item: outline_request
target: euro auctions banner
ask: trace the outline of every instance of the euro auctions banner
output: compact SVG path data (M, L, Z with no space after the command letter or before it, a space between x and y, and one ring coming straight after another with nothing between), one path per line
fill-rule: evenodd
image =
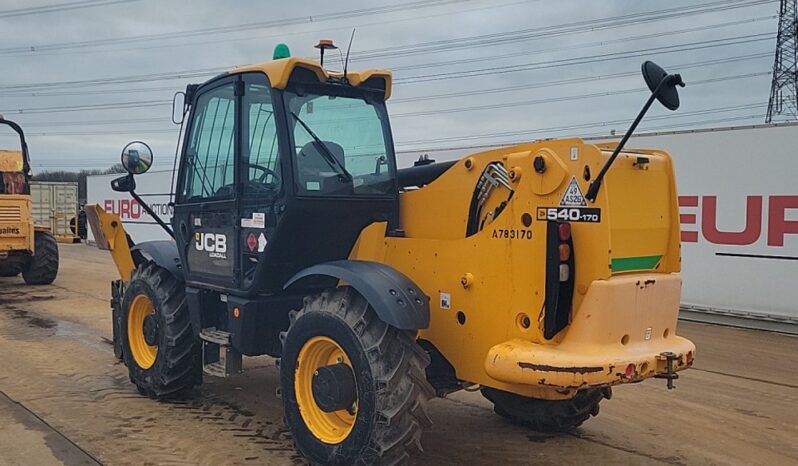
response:
M127 193L116 192L111 189L110 181L122 175L100 175L87 177L87 205L98 204L105 210L119 215L128 233L135 242L139 242L158 239L170 239L153 218ZM172 215L172 207L169 206L172 177L172 171L155 171L136 176L137 192L163 220L170 223ZM89 228L88 237L89 242L94 242L93 234Z
M683 306L700 311L761 318L798 324L798 125L784 124L644 135L631 138L627 146L631 148L654 148L667 150L674 158L679 196L682 248Z
M682 246L683 307L704 313L751 317L795 325L789 327L798 329L798 123L662 133L640 134L628 142L628 148L652 148L667 150L674 158L679 196ZM169 238L148 214L126 193L116 193L109 188L114 175L88 177L88 201L120 215L127 230L136 242ZM168 205L172 171L160 171L137 176L138 191L168 223L171 218L171 209ZM424 152L439 161L452 160L484 149L458 149L399 153L399 166L408 166ZM585 142L600 142L599 138Z

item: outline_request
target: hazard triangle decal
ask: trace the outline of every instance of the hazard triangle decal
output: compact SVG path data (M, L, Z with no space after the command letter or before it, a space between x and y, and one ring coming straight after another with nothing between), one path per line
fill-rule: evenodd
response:
M576 177L572 177L571 181L569 183L561 200L560 205L563 206L587 206L585 198L577 182Z

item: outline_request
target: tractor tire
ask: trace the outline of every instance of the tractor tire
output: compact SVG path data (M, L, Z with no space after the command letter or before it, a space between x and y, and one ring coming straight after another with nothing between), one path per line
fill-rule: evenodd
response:
M429 362L429 355L415 342L416 332L397 329L381 321L367 301L352 288L343 287L305 298L303 308L298 312L290 312L290 328L281 334L283 349L280 361L280 380L285 422L292 434L295 446L310 464L345 465L399 464L405 462L413 451L421 450L420 440L423 429L432 425L426 411L427 400L435 394L425 377L425 369ZM351 390L335 390L347 384L316 383L319 373L335 366L344 369ZM323 394L336 393L339 409L327 405L327 412L317 402L317 386Z
M19 267L13 266L0 266L0 277L14 277L20 274L21 270Z
M34 237L34 254L31 258L26 267L22 272L23 280L29 285L44 285L51 284L55 279L58 273L59 263L59 252L57 243L55 239L50 233L37 231Z
M129 371L130 380L135 384L139 393L154 399L176 398L183 395L202 382L201 344L193 332L186 302L184 284L176 279L170 272L150 260L136 267L124 292L121 305L121 338L123 359Z
M495 412L515 424L527 427L540 432L565 432L575 429L592 416L596 416L599 411L599 404L602 399L611 397L611 388L580 390L574 398L566 400L548 400L531 398L500 390L484 387L481 390L484 397L493 403Z

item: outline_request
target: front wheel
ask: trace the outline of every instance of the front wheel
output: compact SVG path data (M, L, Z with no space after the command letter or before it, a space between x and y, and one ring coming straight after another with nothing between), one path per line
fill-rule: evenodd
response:
M351 288L340 288L305 299L303 310L291 314L291 325L283 336L283 351L280 363L280 380L286 423L293 435L297 448L311 464L395 464L406 460L412 451L419 450L422 430L431 424L426 412L426 402L434 393L425 378L425 369L430 359L415 341L415 333L396 329L381 321L366 300Z
M566 400L548 400L525 397L520 395L500 390L484 387L482 391L483 396L494 404L494 412L516 424L524 426L540 432L562 432L574 429L592 416L596 416L599 411L599 404L602 399L611 397L611 388L582 390L578 392L574 398Z
M55 239L50 233L42 231L36 231L34 235L34 254L31 258L26 267L22 272L23 280L29 285L44 285L51 284L55 279L58 273L59 263L59 252L57 243Z
M200 342L193 333L185 297L184 285L173 277L170 272L151 261L136 268L124 293L121 306L121 333L123 358L129 371L130 380L135 384L139 392L152 398L168 398L186 391L201 383L202 375Z

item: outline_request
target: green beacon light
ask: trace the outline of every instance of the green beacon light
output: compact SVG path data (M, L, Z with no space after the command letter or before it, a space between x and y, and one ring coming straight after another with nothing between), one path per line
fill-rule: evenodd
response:
M287 45L283 43L278 43L275 47L273 54L273 58L274 60L286 58L289 58L291 55L290 51Z

